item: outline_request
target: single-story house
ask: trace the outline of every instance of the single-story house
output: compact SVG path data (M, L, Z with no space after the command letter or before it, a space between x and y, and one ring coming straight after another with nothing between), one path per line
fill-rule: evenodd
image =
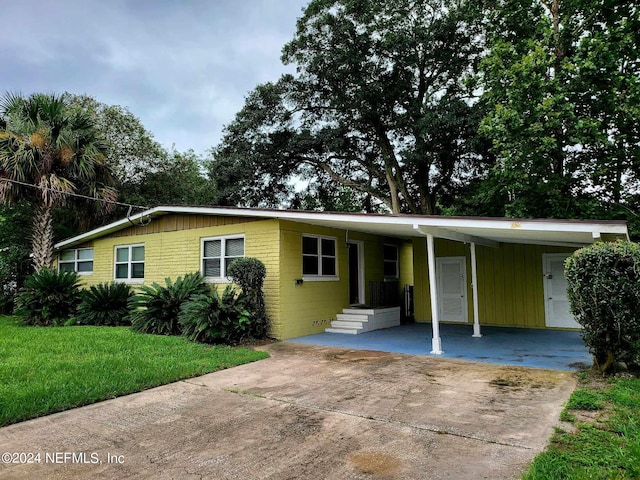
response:
M285 339L326 331L353 333L400 324L401 315L419 321L433 324L432 352L442 352L439 322L469 323L474 336L481 336L481 325L539 328L578 328L569 311L563 267L564 259L576 249L595 242L628 239L626 222L616 221L547 220L342 213L224 207L195 207L159 206L90 231L56 244L58 269L78 271L86 284L115 281L137 284L156 282L198 271L212 284L227 284L226 268L234 258L244 256L258 258L266 265L265 298L274 338Z

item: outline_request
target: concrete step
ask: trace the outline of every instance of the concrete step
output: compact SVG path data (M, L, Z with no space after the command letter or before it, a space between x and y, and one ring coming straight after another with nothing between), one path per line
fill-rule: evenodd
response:
M362 315L348 314L341 313L343 314L337 314L336 316L337 320L344 321L368 322L370 316L366 315Z
M375 309L350 308L344 308L343 310L343 314L355 314L368 315L372 315L375 313Z
M364 327L363 323L362 322L352 321L341 321L340 319L331 322L331 326L333 327L357 329L363 329Z
M324 330L326 331L324 332L331 333L354 334L355 335L359 333L359 330L355 329L339 328L328 328Z

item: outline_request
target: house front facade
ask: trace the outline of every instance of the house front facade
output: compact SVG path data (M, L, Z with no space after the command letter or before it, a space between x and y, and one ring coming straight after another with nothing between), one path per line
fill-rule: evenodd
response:
M266 265L265 298L274 338L285 339L331 330L357 334L359 326L352 328L337 316L352 306L363 310L369 307L384 311L382 327L400 323L400 315L420 322L431 322L434 328L433 352L441 350L438 328L439 322L467 323L478 336L482 325L515 326L535 328L578 328L569 313L563 270L563 260L576 249L593 242L629 239L624 222L491 219L485 218L355 214L218 207L157 207L56 244L59 269L78 271L86 285L115 281L136 285L152 283L198 271L213 285L229 283L225 270L234 259L242 256L259 258Z

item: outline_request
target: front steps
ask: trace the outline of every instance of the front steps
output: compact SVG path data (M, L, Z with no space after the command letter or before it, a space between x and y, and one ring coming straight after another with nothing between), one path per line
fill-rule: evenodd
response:
M369 331L396 326L400 326L400 307L385 307L381 308L345 308L342 313L336 315L336 320L332 321L330 327L324 330L328 333L359 334Z

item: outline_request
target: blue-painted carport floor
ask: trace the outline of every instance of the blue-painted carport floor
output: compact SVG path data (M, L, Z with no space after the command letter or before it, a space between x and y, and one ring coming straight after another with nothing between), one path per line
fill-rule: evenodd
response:
M591 358L579 332L575 331L497 327L482 327L482 337L474 339L472 326L468 325L440 324L440 335L444 354L433 357L447 358L549 369L572 370L593 364ZM295 338L288 341L297 343L419 355L430 355L432 334L431 323L415 323L353 335L349 334L324 333Z

